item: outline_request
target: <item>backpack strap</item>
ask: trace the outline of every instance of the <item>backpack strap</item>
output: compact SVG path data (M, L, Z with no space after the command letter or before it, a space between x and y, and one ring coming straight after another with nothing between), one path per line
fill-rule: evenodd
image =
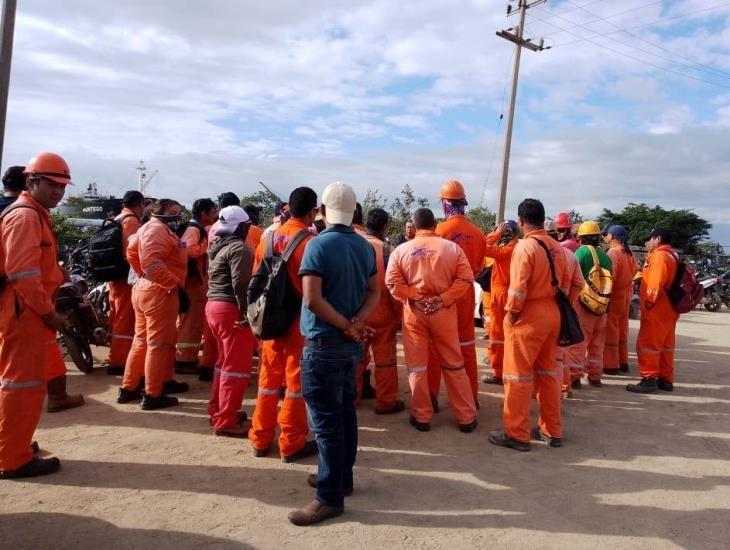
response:
M588 247L592 256L593 261L596 268L599 269L601 268L600 260L596 250L596 247L589 245L588 246Z
M283 252L281 257L284 262L287 262L301 242L311 233L307 230L302 230L294 236L294 238L290 240ZM273 244L273 237L272 242Z
M6 208L0 215L0 222L8 214L12 211L17 209L24 208L30 209L35 211L38 216L43 226L43 220L40 213L37 209L29 205L25 204L19 204L16 202Z
M559 286L559 282L558 282L554 265L550 252L548 248L542 240L535 237L530 237L537 241L539 245L543 248L547 256L550 268L552 281L551 282L552 286L557 287Z

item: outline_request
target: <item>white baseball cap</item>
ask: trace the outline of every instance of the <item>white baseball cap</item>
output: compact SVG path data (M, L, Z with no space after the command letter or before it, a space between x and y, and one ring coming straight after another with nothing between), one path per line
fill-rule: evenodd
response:
M356 195L352 188L348 185L338 181L327 186L324 191L322 197L322 204L326 207L325 214L326 221L330 224L339 224L348 226L352 226L352 221L356 208Z
M241 223L246 223L250 222L250 218L243 208L234 205L223 208L219 212L219 226L218 233L228 235L233 234Z

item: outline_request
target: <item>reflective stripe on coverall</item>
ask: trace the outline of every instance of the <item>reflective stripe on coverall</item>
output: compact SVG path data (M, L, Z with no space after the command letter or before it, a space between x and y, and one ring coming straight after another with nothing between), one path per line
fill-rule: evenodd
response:
M7 279L0 287L0 471L16 470L32 459L31 440L41 416L43 402L46 391L46 357L50 332L40 317L54 312L53 296L63 281L63 275L57 263L57 245L49 213L27 193L23 192L18 199L13 210L7 213L0 224L0 272Z
M300 363L304 342L299 327L298 316L286 334L281 337L263 342L260 357L258 392L249 438L254 448L261 450L269 448L273 442L277 421L281 428L279 447L281 456L289 456L297 452L304 446L309 429L305 403L301 392ZM308 230L307 226L299 220L292 218L273 232L275 254L281 254L291 239L303 230ZM302 283L298 276L306 244L313 236L308 235L298 246L287 263L287 270L291 281L300 296L303 294ZM263 237L255 254L254 273L265 256L267 240ZM286 392L277 420L277 407L280 389L285 382Z
M456 244L463 250L474 276L478 275L483 268L485 243L483 233L478 227L467 220L465 216L456 213L436 226L435 234ZM475 290L473 284L456 303L458 322L459 341L467 375L469 379L473 394L476 400L479 384L474 319ZM441 375L440 362L433 352L429 362L429 387L432 395L438 395Z
M673 382L674 376L675 330L679 315L671 303L666 291L672 284L675 278L678 264L676 256L669 245L662 245L648 255L642 274L640 293L641 321L636 346L640 373L643 378L653 378L660 377L669 382Z
M110 314L109 320L110 338L109 365L124 367L134 338L135 315L131 297L132 293L132 288L126 279L108 282L109 290ZM130 237L136 233L140 226L140 221L130 209L124 208L115 219L122 224L122 251L125 258L128 244Z
M552 286L549 264L544 250L534 239L539 239L547 246L551 253L560 287L567 289L570 285L565 268L565 255L561 252L559 243L548 237L543 229L528 232L515 248L510 269L510 283L506 312L520 313L517 321L514 325L507 316L504 321L505 343L505 354L503 376L505 396L503 414L503 423L506 434L517 441L530 442L530 408L534 385L539 406L538 424L542 432L552 437L561 437L561 375L557 370L556 359L557 343L560 326L560 316L555 298L556 289Z
M363 236L373 247L376 254L376 262L381 293L378 305L365 323L374 328L376 332L372 339L364 342L363 357L357 368L356 376L357 398L361 395L363 381L362 374L369 364L371 359L371 348L375 367L374 373L376 397L376 410L385 410L394 406L398 393L397 349L396 334L401 324L402 309L399 302L395 301L388 291L385 281L385 248L389 246L376 236L367 234Z
M187 312L178 316L177 325L176 361L190 363L197 363L206 320L205 307L207 300L208 263L207 258L208 241L201 233L199 228L191 224L186 229L180 240L186 244L188 259L194 260L196 276L186 272L184 287L190 301L190 307Z
M470 383L465 371L462 353L464 348L459 345L458 317L455 304L473 285L473 270L461 248L451 242L436 236L432 231L418 230L414 239L397 247L391 255L386 274L386 285L395 299L404 303L403 324L403 341L405 358L412 395L412 414L418 422L429 423L433 414L427 372L427 365L431 349L435 350L437 356L440 360L449 400L459 424L469 424L476 419L476 405ZM412 302L430 296L440 296L446 306L434 314L427 315L419 311Z
M133 286L132 301L135 312L135 338L126 364L122 388L129 390L136 390L142 377L145 376L145 393L153 398L162 394L163 381L171 378L175 355L175 344L177 340L176 321L179 307L177 289L184 282L187 268L187 257L185 245L163 222L153 218L134 235L128 245L127 258L139 281Z
M485 239L485 256L493 259L491 279L491 289L489 343L487 352L494 376L501 378L503 370L504 346L504 334L503 327L509 282L509 274L511 258L517 243L517 238L502 246L497 246L501 236L496 232L492 232Z
M574 309L578 309L578 298L585 282L580 265L574 253L567 248L561 247L564 253L565 265L565 270L569 277L569 287L567 291L568 298ZM572 379L571 365L577 356L576 351L576 346L564 347L558 346L556 354L556 360L558 371L562 373L562 395L565 397L570 390L570 386ZM580 364L575 364L576 373L580 373Z
M603 361L603 369L619 369L620 364L628 364L628 337L630 304L633 296L633 278L639 268L632 253L626 253L623 249L623 245L619 243L614 243L607 253L612 262L612 268L613 288L607 316L606 333Z

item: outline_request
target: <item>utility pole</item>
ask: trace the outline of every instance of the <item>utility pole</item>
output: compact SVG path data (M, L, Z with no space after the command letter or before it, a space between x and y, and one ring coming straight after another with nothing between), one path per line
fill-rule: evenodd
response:
M2 166L2 161L4 146L5 129L10 79L16 8L16 0L4 0L3 5L0 24L1 24L0 33L1 37L0 50L0 166Z
M527 10L536 6L547 2L547 0L534 0L530 2L526 0L518 0L519 4L518 12L513 12L510 4L507 11L508 16L519 12L519 25L510 29L495 33L500 37L516 44L509 111L505 134L505 140L503 166L499 200L497 212L497 223L504 221L507 186L509 171L512 136L516 103L521 55L522 49L526 48L534 52L541 51L550 47L545 48L541 39L539 44L532 43L532 39L524 39L524 30Z

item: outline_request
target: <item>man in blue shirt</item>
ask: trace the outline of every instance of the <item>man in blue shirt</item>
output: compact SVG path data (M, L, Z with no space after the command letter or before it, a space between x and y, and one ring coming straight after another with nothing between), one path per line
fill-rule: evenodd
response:
M328 228L308 243L299 272L303 282L303 301L300 328L306 340L301 362L302 393L307 405L310 427L315 433L319 451L318 474L308 476L308 484L316 489L316 498L304 508L290 513L289 520L296 525L311 525L342 514L344 510L344 497L353 492L353 471L357 450L357 420L354 402L356 394L355 372L362 355L361 341L372 336L373 330L364 323L378 304L380 292L374 248L352 228L352 221L356 206L355 192L348 186L337 181L326 188L322 198L322 214Z
M2 196L0 196L0 213L6 208L15 202L18 197L25 188L26 178L24 172L25 166L11 166L6 171L2 178L4 192Z

